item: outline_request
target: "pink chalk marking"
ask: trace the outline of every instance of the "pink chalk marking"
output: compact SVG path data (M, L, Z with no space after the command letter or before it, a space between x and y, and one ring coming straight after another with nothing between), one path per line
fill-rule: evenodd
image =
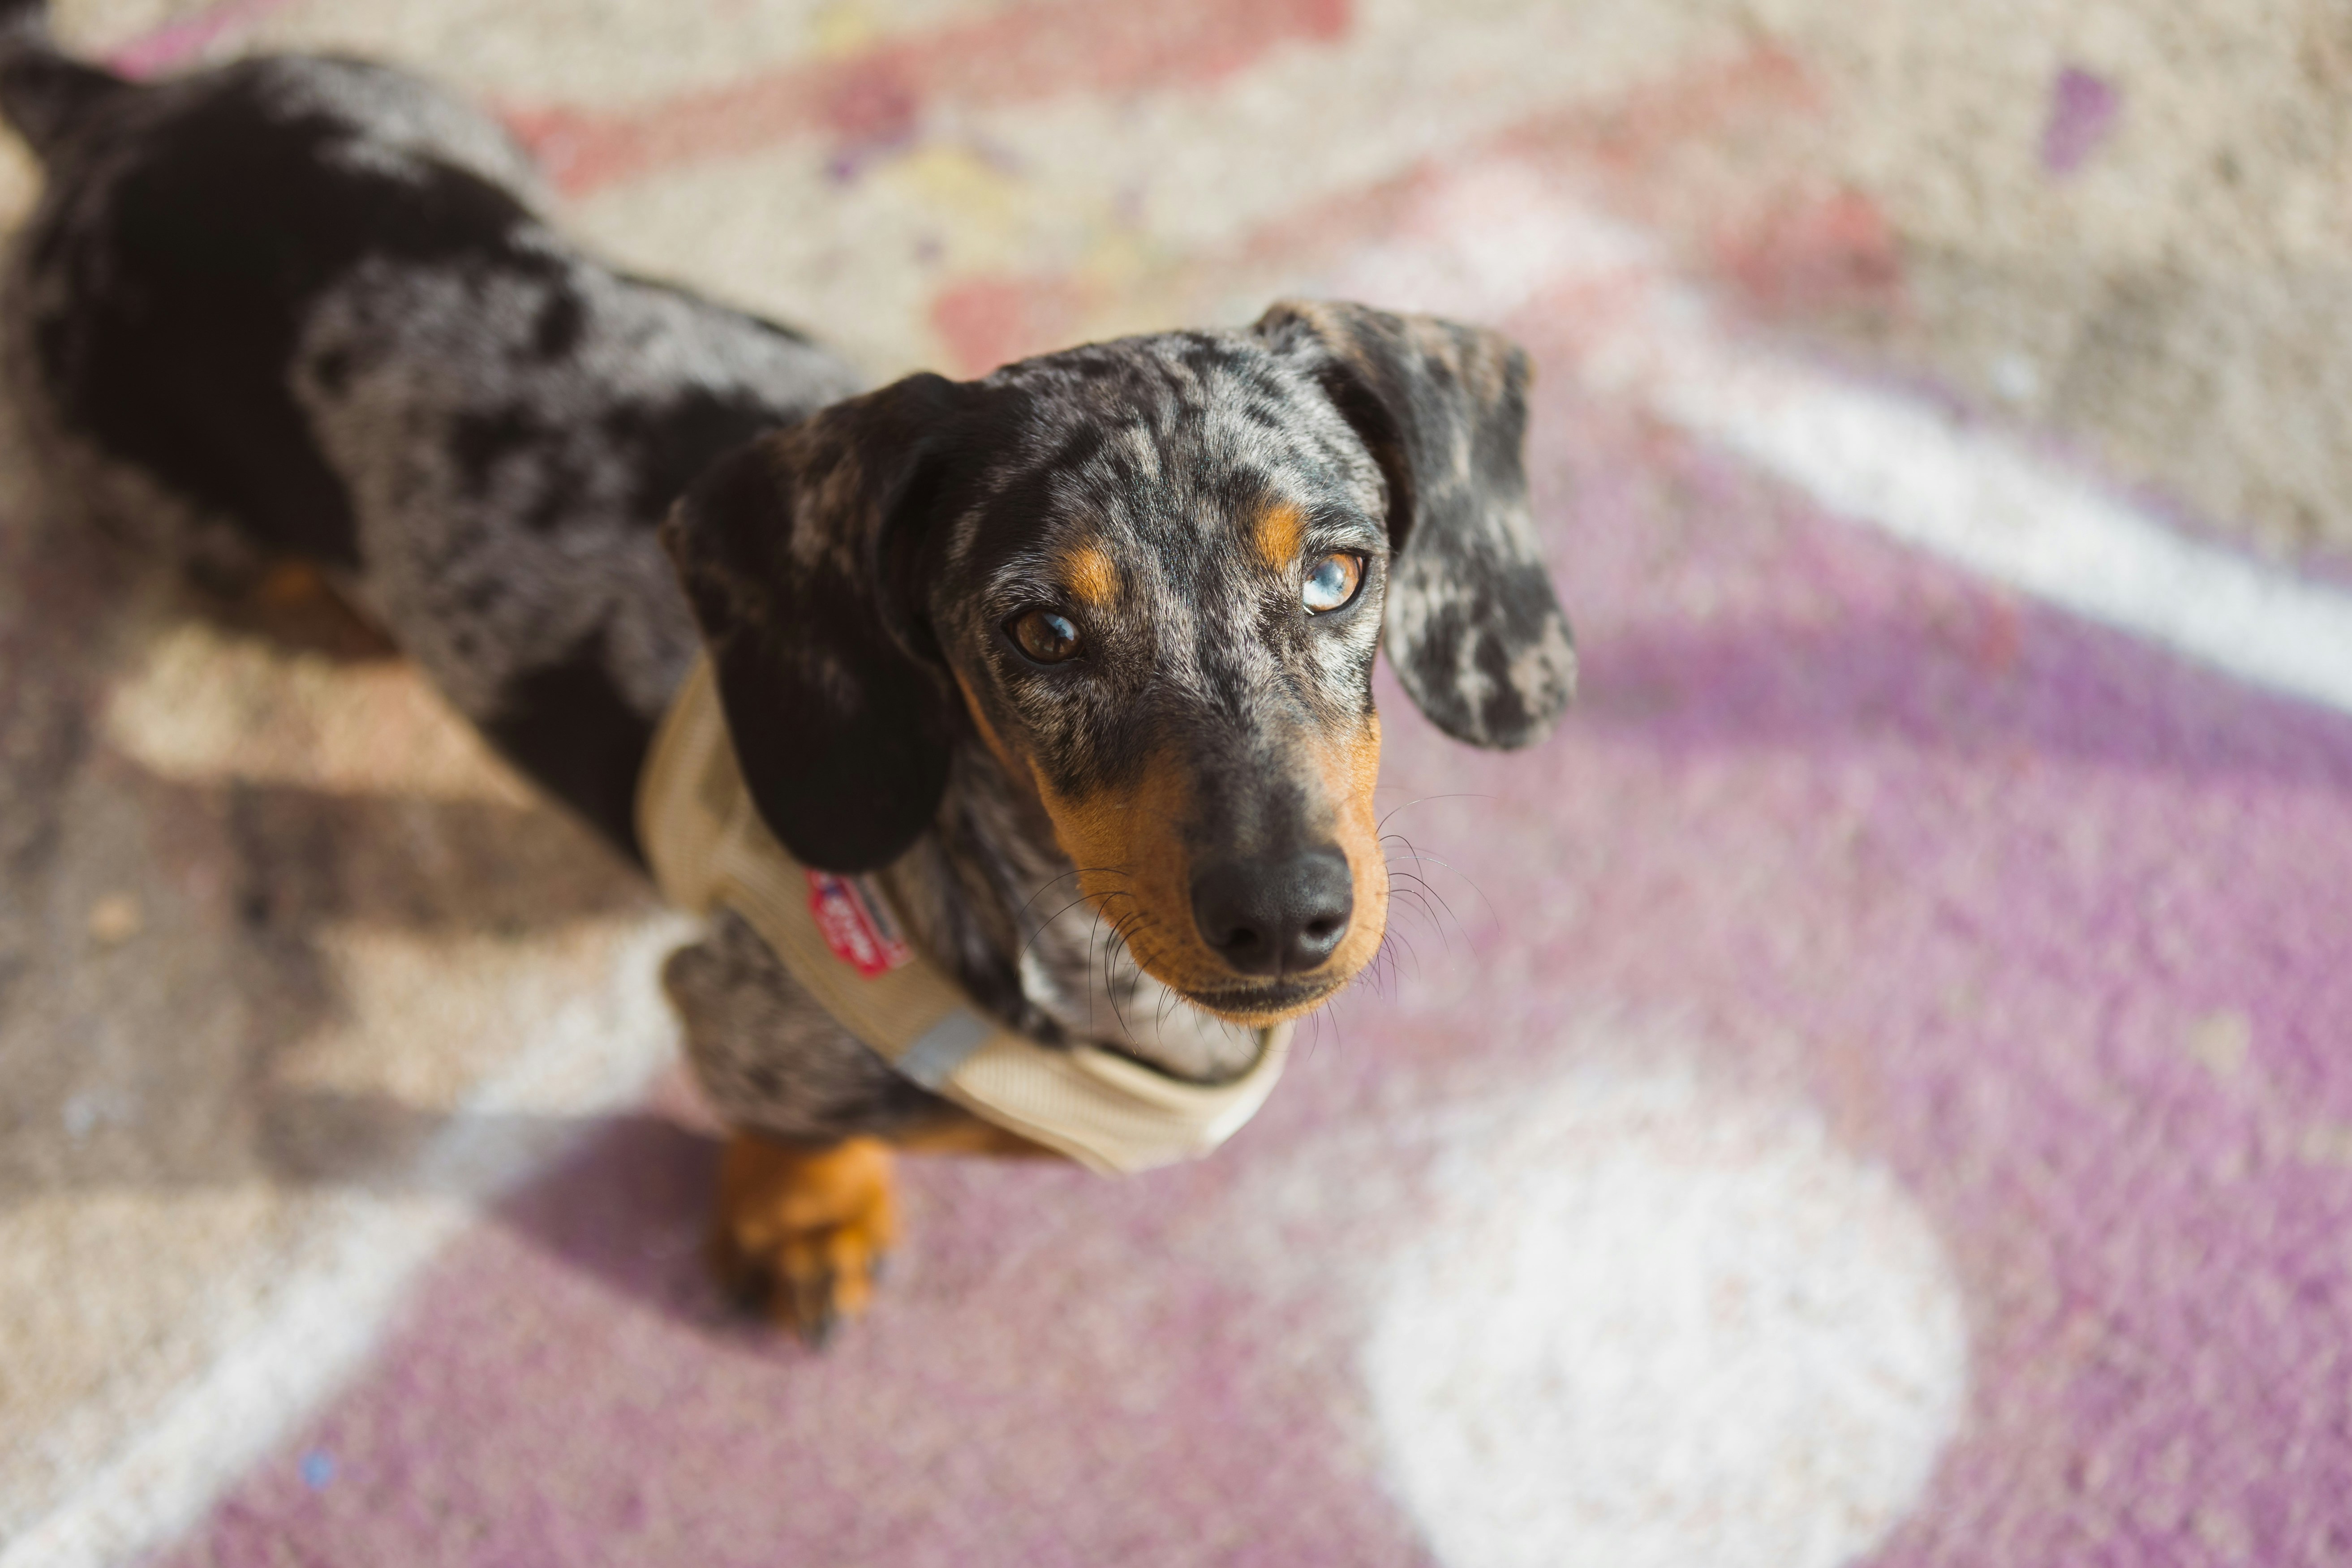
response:
M1751 317L1780 321L1832 310L1898 310L1905 297L1900 240L1873 196L1847 186L1822 192L1807 170L1796 170L1751 194L1727 216L1713 200L1685 203L1673 194L1672 161L1692 147L1733 141L1820 113L1822 96L1800 63L1776 47L1761 46L1692 65L1600 104L1543 111L1375 184L1306 205L1259 228L1230 252L1192 265L1203 277L1268 268L1294 276L1311 273L1377 234L1418 224L1432 201L1468 167L1515 161L1594 200L1597 207L1662 235L1692 269L1725 287ZM932 300L929 321L954 368L969 375L1073 342L1101 300L1099 289L1068 273L975 274L949 280ZM1588 317L1607 316L1606 289L1580 300Z
M268 17L299 4L300 0L227 0L225 4L163 26L116 49L106 57L107 65L127 76L142 79L200 58L217 44L254 26Z
M1066 342L1082 327L1087 311L1100 302L1096 291L1073 279L1057 277L1026 278L981 277L953 284L934 298L929 322L960 372L975 376L1029 353Z
M1812 199L1776 200L1725 226L1714 238L1714 272L1737 289L1754 314L1769 319L1793 317L1829 309L1897 305L1902 296L1903 270L1899 241L1879 205L1865 193L1846 187Z
M1350 24L1350 0L1164 0L1108 7L1084 0L1043 0L1003 13L889 43L847 59L792 66L721 87L686 93L646 108L614 113L562 106L512 109L507 120L562 189L578 195L670 166L754 151L813 132L828 132L849 150L907 141L926 108L942 102L989 106L1078 93L1113 96L1222 80L1285 42L1335 40Z

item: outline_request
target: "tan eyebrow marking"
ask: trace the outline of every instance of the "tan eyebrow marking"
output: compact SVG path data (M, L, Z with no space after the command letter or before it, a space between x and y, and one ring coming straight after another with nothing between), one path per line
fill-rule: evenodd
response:
M1100 546L1088 544L1066 552L1059 562L1061 574L1074 597L1082 604L1096 607L1116 598L1118 589L1118 571L1109 555Z
M1256 547L1265 563L1273 571L1285 571L1297 558L1302 544L1304 520L1299 509L1289 501L1280 501L1268 506L1258 517L1255 532Z

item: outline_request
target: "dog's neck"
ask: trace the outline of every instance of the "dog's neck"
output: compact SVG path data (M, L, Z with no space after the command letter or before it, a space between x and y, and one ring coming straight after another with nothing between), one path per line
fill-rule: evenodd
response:
M1114 927L1080 891L1075 867L1055 840L1049 820L1035 795L980 746L960 746L935 827L889 872L890 893L919 942L981 1002L1028 1035L1050 1043L1087 1041L1129 1054L1177 1078L1210 1083L1236 1076L1254 1063L1259 1047L1255 1031L1205 1013L1141 970Z

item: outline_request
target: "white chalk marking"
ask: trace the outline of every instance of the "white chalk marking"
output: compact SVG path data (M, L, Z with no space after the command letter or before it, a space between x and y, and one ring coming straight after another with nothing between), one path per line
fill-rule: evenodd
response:
M1585 1069L1549 1091L1513 1098L1484 1125L1452 1136L1444 1199L1423 1237L1396 1258L1363 1354L1368 1387L1398 1490L1440 1561L1454 1568L1827 1568L1864 1554L1913 1508L1958 1422L1969 1380L1961 1297L1929 1226L1891 1176L1837 1151L1811 1110L1748 1102L1706 1086L1693 1071Z
M597 1118L634 1104L674 1048L676 1026L653 976L663 953L690 934L694 923L676 915L650 920L615 952L611 990L564 1008L504 1069L467 1098L449 1127L419 1155L414 1184L431 1196L345 1195L320 1220L335 1239L327 1260L293 1279L266 1320L182 1389L110 1462L0 1552L0 1568L98 1568L129 1560L182 1532L360 1365L413 1276L488 1203L555 1157Z
M1341 277L1340 289L1391 305L1494 320L1551 300L1576 298L1580 354L1574 369L1593 385L1629 396L1694 435L1733 451L1801 489L1833 514L1871 525L1976 574L2158 643L2254 684L2352 713L2352 594L2192 539L2008 436L1919 399L1856 385L1737 341L1690 289L1675 281L1642 235L1585 209L1524 164L1491 164L1441 187L1407 226L1411 237L1368 250Z

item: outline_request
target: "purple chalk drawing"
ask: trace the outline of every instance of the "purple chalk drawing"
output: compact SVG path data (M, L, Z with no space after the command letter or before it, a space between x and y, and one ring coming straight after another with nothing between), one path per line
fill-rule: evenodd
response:
M2112 131L2120 105L2119 90L2101 77L2072 65L2060 70L2053 85L2049 113L2042 141L2041 156L2044 168L2053 175L2065 176L2074 173Z

